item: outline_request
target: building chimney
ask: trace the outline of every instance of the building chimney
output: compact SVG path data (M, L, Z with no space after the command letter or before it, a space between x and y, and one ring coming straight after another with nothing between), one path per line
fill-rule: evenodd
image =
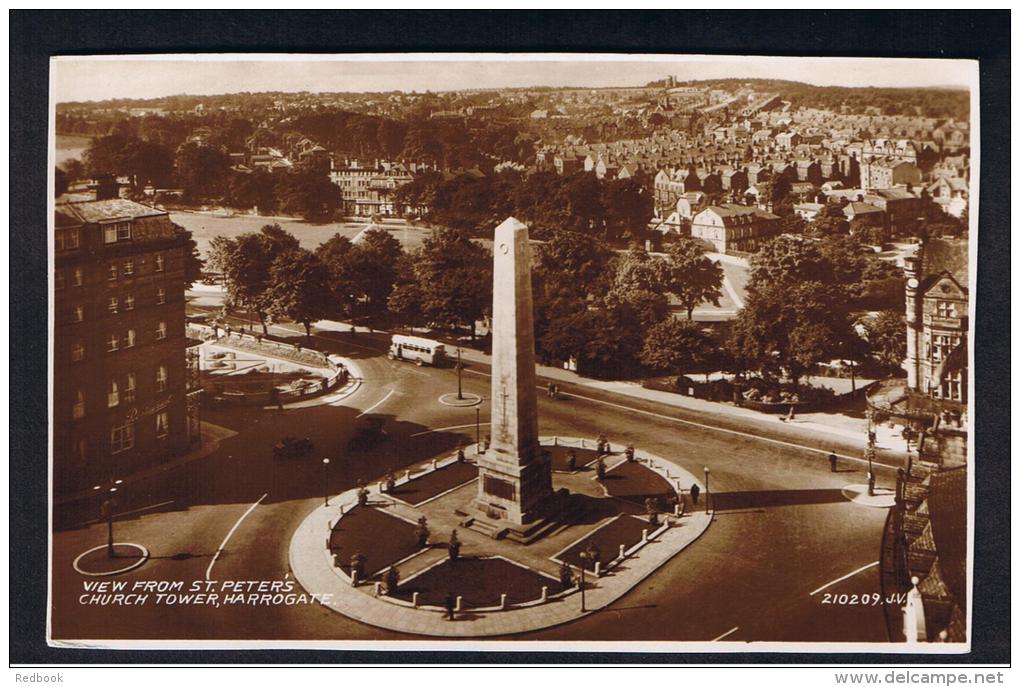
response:
M115 175L101 175L96 178L94 187L95 191L95 201L103 200L116 199L120 197L119 190L120 186Z

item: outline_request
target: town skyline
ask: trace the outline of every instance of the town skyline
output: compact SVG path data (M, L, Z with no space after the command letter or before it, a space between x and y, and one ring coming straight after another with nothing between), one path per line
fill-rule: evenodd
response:
M726 79L773 79L807 84L818 87L967 89L974 85L974 67L968 61L890 58L757 58L724 59L689 55L681 60L632 55L564 56L563 62L552 55L479 54L475 55L395 54L339 56L293 55L254 55L79 56L55 58L51 64L54 102L98 102L115 99L141 100L177 96L205 96L247 93L327 93L452 92L466 90L548 88L639 88L650 82L674 76L678 82ZM203 69L195 71L195 62L202 62ZM436 64L447 65L450 69L435 69Z

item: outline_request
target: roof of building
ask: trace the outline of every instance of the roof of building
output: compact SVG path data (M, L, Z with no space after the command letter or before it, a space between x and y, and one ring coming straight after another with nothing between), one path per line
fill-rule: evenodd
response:
M760 219L768 220L779 219L779 217L760 208L755 206L747 206L735 204L724 204L720 205L712 205L704 209L704 212L711 211L715 213L723 220L724 224L735 223L739 221L746 221L753 217Z
M868 203L860 201L852 201L844 209L844 214L854 216L871 213L880 213L885 211L880 208Z
M58 217L63 213L73 221L89 224L115 220L169 214L165 211L127 199L109 199L66 203L58 204L55 209Z

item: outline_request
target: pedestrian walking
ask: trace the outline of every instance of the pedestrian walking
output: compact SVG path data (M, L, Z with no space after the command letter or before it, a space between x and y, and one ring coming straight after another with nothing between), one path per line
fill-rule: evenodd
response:
M690 491L691 496L693 505L697 505L698 501L698 497L700 493L700 487L696 483L691 486Z
M454 595L452 592L448 592L444 604L447 615L447 619L453 621L454 617L456 605L456 600Z
M830 466L830 471L834 473L837 472L837 463L838 457L833 453L829 453L828 459Z

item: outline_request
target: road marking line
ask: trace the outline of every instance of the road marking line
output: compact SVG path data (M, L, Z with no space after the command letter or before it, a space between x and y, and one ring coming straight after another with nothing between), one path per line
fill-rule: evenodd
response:
M125 516L150 510L175 503L174 499L163 502L123 512L114 514L115 519ZM105 522L105 519L93 519L82 523L82 525L87 526L101 522Z
M269 495L265 492L256 502L252 504L242 516L237 520L224 539L216 552L207 569L205 575L205 580L210 580L212 568L231 537L243 520Z
M812 592L808 596L812 596L825 589L851 577L861 572L879 564L879 561L874 561L850 573L825 584Z
M432 433L452 430L465 428L476 427L475 423L433 429L409 435L412 438ZM478 426L491 424L488 422L479 422Z
M710 641L714 642L719 641L726 637L735 632L739 629L739 626L736 626L712 640Z
M114 517L119 517L144 511L158 508L164 506L172 504L176 501L172 500L168 500L163 502L162 502L148 506L134 509L129 511L122 512L115 515Z
M356 416L357 419L369 413L376 408L386 401L395 391L394 389L391 389L388 394L375 404L361 413Z

